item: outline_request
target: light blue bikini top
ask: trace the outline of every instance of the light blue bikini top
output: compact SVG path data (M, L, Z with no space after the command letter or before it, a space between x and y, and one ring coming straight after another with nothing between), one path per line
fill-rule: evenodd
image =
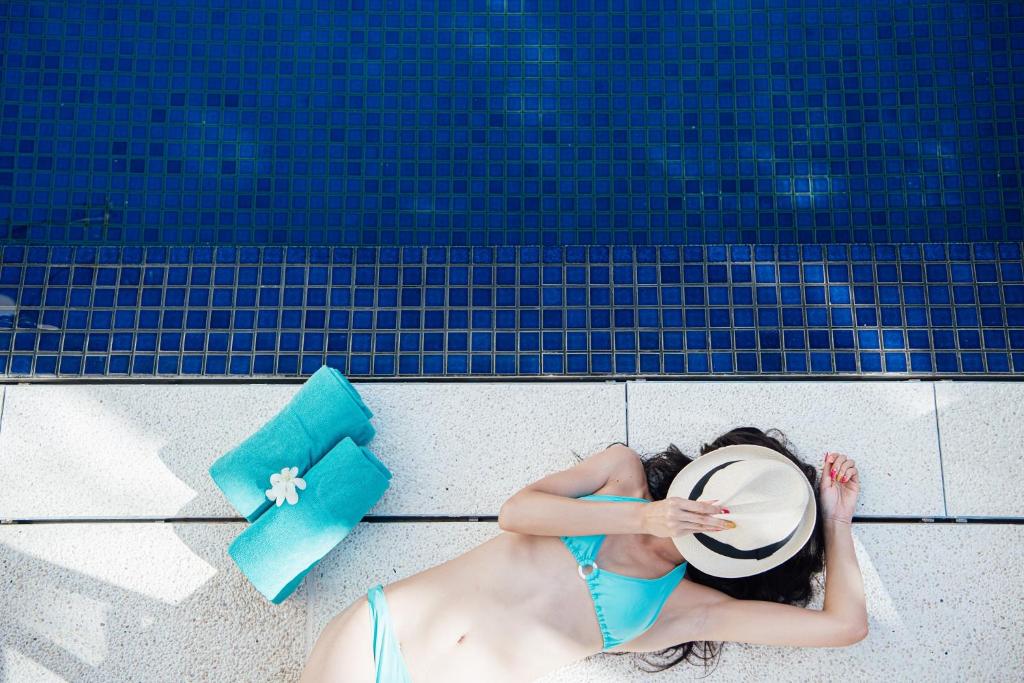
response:
M661 611L666 600L684 576L687 563L683 563L661 577L650 579L622 575L600 568L594 561L606 536L602 535L559 536L578 562L577 571L587 583L593 602L604 643L603 650L635 638L653 625ZM598 494L590 494L579 499L652 502L644 498Z

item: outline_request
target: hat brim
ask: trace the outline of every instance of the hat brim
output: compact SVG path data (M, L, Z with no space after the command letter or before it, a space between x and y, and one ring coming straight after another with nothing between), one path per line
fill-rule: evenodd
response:
M768 556L760 559L747 559L727 557L713 551L704 545L691 532L671 539L687 563L707 574L723 578L740 578L762 573L778 566L796 554L806 543L810 537L816 521L817 506L813 488L805 473L791 460L775 450L762 446L747 444L738 444L719 448L697 458L678 473L669 487L666 498L675 496L688 500L690 493L698 480L715 467L730 461L770 458L784 463L799 472L801 480L808 486L808 502L803 515L794 532L787 542Z

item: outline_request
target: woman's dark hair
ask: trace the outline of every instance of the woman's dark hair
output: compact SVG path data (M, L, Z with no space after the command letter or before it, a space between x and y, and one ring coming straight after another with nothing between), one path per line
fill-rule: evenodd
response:
M813 595L815 584L820 585L820 573L824 567L825 544L816 468L800 460L791 450L786 438L779 430L771 429L766 433L755 427L738 427L720 436L712 442L703 444L700 449L701 455L725 446L737 444L753 444L773 449L788 457L805 473L812 486L818 508L815 525L808 541L795 555L773 569L749 577L735 578L721 578L706 574L692 566L687 566L685 576L695 582L718 590L736 599L760 600L806 606ZM644 670L649 673L667 670L683 661L702 662L706 671L711 662L718 663L722 644L710 641L685 642L654 653L643 653L643 662L655 668ZM694 459L685 455L671 443L665 451L642 458L650 492L654 500L663 500L676 474ZM608 652L617 655L634 653Z

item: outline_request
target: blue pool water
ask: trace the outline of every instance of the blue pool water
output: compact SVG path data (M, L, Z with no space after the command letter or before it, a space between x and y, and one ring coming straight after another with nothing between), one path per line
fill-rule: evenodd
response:
M1021 239L1024 128L1024 2L991 0L235 0L0 2L3 79L0 115L0 232L8 241L179 244L485 245L929 242Z
M1024 371L1024 1L902 0L227 0L49 1L0 3L0 374L4 377L305 376L326 363L356 377L754 375L1023 375Z

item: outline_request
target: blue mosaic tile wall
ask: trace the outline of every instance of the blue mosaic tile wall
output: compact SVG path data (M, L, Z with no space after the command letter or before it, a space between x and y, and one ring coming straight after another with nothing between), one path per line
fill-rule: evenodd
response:
M10 376L306 375L326 363L352 376L452 376L690 374L1024 374L1024 243L976 244L784 245L717 245L674 247L434 247L426 248L5 246L0 259L0 372Z
M4 241L178 244L514 245L1018 241L1022 238L1022 175L1024 160L1024 4L1018 0L229 0L7 1L0 3L0 235Z

